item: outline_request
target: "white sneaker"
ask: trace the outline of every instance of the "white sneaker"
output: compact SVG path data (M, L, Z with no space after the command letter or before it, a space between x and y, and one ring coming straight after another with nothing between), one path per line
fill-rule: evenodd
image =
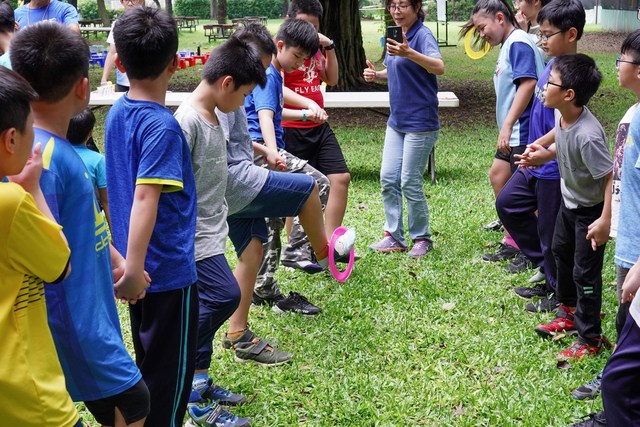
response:
M346 255L350 253L355 244L356 235L354 229L350 228L341 236L336 240L335 246L335 250L338 255L342 256Z
M539 269L538 269L534 275L529 279L528 278L528 283L535 283L542 282L546 280L546 277L544 273Z

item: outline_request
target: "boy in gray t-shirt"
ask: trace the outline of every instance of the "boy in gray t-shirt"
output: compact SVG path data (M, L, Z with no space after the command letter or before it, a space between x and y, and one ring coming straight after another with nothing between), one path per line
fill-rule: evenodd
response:
M557 218L552 249L557 266L558 276L557 298L560 305L555 319L550 323L538 325L535 329L538 334L547 337L561 333L578 334L577 342L557 355L558 359L573 360L599 353L604 345L610 345L602 334L600 317L602 284L602 270L605 246L609 235L611 212L611 191L613 166L604 131L597 120L585 105L597 89L601 81L601 75L592 59L584 54L559 56L554 64L544 92L545 106L557 109L555 132L555 144L549 148L556 151L561 179L562 204Z

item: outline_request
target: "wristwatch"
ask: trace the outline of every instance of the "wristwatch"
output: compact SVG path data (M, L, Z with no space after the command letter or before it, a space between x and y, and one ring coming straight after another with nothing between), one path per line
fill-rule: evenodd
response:
M334 41L331 41L330 45L329 45L325 47L324 48L325 52L326 51L334 50L335 49L335 45Z

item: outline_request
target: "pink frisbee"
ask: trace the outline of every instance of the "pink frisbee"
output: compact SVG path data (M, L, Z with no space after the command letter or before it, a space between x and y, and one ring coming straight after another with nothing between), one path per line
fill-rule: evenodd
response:
M342 283L348 279L354 267L355 247L350 250L349 257L349 261L345 270L343 271L338 270L335 260L334 253L335 245L338 238L345 234L348 230L345 226L341 226L336 229L332 235L329 245L329 249L328 260L329 270L333 276L338 282Z

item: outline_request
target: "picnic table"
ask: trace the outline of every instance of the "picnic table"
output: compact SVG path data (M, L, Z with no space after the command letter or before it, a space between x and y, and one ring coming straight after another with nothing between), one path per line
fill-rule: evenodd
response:
M88 38L89 36L93 34L96 38L99 33L103 33L107 34L111 31L111 27L89 26L81 26L80 29L81 35Z
M233 24L207 24L203 25L204 33L205 37L207 37L210 43L213 38L213 40L222 39L227 39L234 33L237 28L237 25L232 23Z
M178 28L183 29L195 30L199 22L199 17L193 16L175 16L174 19Z

